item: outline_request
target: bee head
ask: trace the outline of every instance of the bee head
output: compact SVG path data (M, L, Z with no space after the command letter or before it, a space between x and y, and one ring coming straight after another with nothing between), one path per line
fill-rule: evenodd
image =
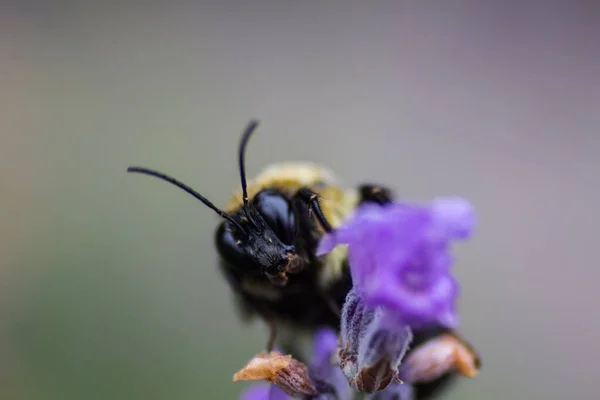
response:
M299 272L300 263L294 244L296 229L295 216L289 200L282 194L273 189L265 189L257 194L249 204L247 209L242 209L232 217L238 222L235 225L230 221L224 221L217 231L216 240L217 248L222 256L234 266L243 269L242 273L261 273L266 275L274 285L284 285L287 281L287 275Z
M225 220L220 226L217 232L217 247L222 257L244 273L257 274L265 274L273 284L281 286L287 284L287 274L299 272L300 261L293 244L296 230L293 210L289 201L283 194L273 190L264 190L260 192L250 202L248 198L244 163L245 149L252 134L258 125L258 121L251 121L243 132L239 148L239 166L243 197L243 206L237 213L230 215L221 210L199 193L190 187L167 175L150 169L139 167L129 167L127 172L137 172L157 177L179 187L199 200L214 211Z
M265 189L256 194L250 202L248 196L245 169L245 151L249 140L258 125L257 121L252 121L246 128L241 137L238 153L239 168L242 193L243 207L229 220L225 221L217 232L217 247L224 258L231 260L233 265L245 269L243 273L264 273L274 285L282 286L287 283L287 273L298 273L300 264L299 258L295 250L294 243L296 228L296 221L293 209L288 198L282 193L273 189Z

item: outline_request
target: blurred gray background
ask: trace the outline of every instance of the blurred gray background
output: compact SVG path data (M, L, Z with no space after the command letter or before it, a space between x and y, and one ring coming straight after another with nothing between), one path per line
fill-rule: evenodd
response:
M485 365L478 380L462 380L448 399L596 399L600 342L598 241L600 148L599 15L595 2L414 2L245 2L200 2L195 4L126 2L2 3L0 17L0 399L235 399L243 385L231 383L232 374L265 344L266 331L262 324L244 325L236 315L229 290L217 270L212 236L218 217L188 195L154 179L124 173L129 164L149 166L174 175L222 206L238 184L235 152L241 129L254 116L264 123L251 143L247 162L251 176L270 163L286 160L310 160L330 165L349 188L365 180L387 183L409 200L427 200L438 195L463 195L475 204L481 222L473 240L459 247L456 271L462 281L462 331L480 350Z

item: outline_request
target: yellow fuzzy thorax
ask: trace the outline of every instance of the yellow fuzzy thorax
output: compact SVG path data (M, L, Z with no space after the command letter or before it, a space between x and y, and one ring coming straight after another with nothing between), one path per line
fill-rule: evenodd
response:
M328 169L314 164L306 163L284 163L272 165L263 170L257 177L248 182L247 192L251 200L258 192L266 188L276 189L291 195L303 187L309 188L319 195L320 203L323 213L333 227L337 227L356 204L356 195L347 192L335 185L335 177ZM231 215L243 205L242 189L236 191L227 204L225 211Z

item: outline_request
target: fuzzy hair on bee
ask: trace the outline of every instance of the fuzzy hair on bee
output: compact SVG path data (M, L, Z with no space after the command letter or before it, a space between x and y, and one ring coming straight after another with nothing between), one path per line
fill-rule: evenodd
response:
M384 205L394 200L393 192L388 188L374 184L363 184L352 190L340 188L333 173L326 168L315 164L287 162L268 166L253 179L246 180L245 156L248 143L259 123L252 120L243 131L237 153L241 188L235 192L225 207L221 209L190 187L172 177L148 168L130 167L127 171L154 176L181 188L218 214L223 219L216 229L215 243L220 259L220 269L235 295L239 308L247 318L260 317L270 326L270 335L267 345L267 351L271 350L275 342L278 327L286 326L294 328L295 334L304 331L310 332L321 326L329 326L339 331L341 309L352 284L345 246L339 246L331 252L321 257L316 256L317 246L323 235L334 230L359 206L366 203ZM421 335L421 344L448 332L438 331ZM426 382L428 396L435 389L437 382Z

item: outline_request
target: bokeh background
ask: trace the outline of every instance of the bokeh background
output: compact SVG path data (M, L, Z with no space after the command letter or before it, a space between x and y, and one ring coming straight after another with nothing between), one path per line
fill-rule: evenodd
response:
M218 217L188 195L152 178L125 174L130 163L153 167L182 179L222 206L238 184L235 150L241 130L252 116L264 122L251 144L247 162L251 176L270 163L286 160L309 160L330 165L349 188L365 180L387 183L408 199L426 200L438 195L463 195L477 206L480 224L474 240L459 247L456 271L462 282L462 331L480 350L485 364L478 380L463 380L447 399L596 399L600 345L598 240L600 149L600 32L598 7L591 1L316 2L238 1L162 2L22 2L0 4L0 399L234 399L244 385L231 383L232 374L265 344L266 330L260 323L245 325L236 316L230 291L217 272L213 236Z

